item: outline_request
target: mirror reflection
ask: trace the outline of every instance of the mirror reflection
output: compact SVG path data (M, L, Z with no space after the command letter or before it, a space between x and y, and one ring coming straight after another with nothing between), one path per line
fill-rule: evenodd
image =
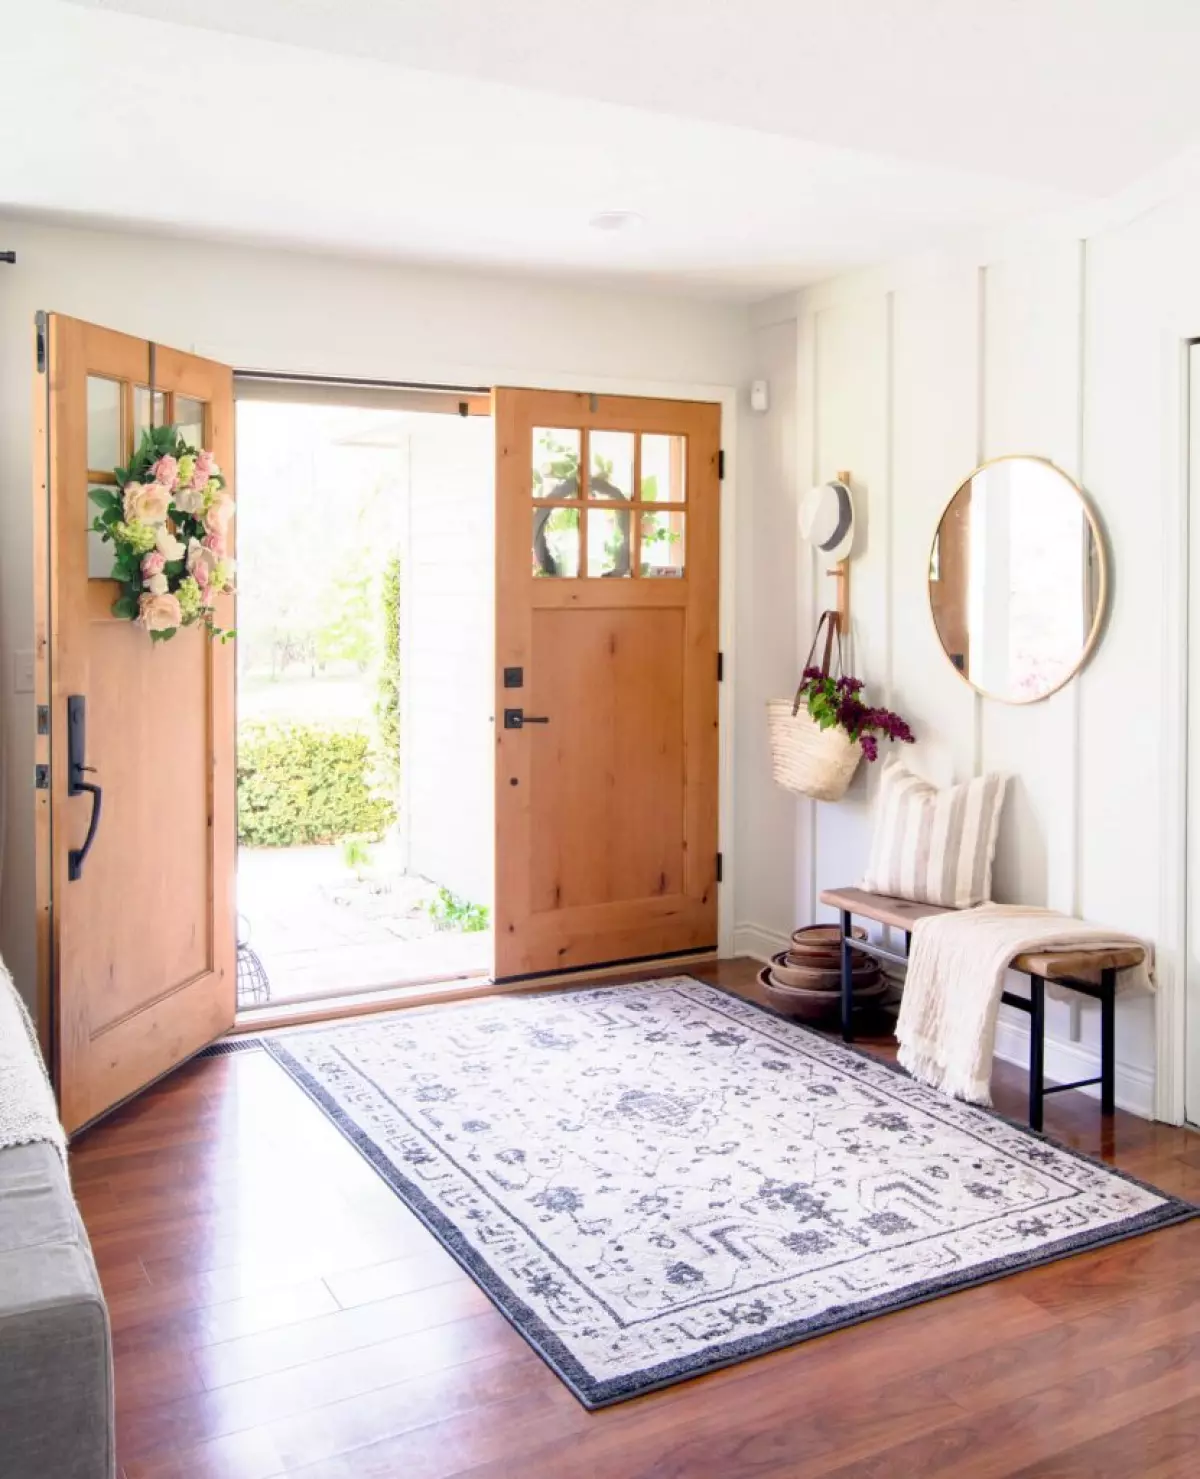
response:
M1003 457L977 470L958 490L943 513L933 545L929 574L930 601L937 633L947 656L963 677L987 696L1013 703L1030 703L1049 695L1068 681L1081 666L1095 640L1102 615L1106 578L1103 549L1093 516L1077 486L1055 466L1036 457Z

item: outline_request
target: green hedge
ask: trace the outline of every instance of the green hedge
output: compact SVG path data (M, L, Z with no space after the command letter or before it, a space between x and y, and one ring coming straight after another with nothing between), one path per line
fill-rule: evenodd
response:
M332 842L354 833L378 838L396 818L392 801L373 790L369 736L356 731L331 729L313 725L252 723L239 726L237 784L239 842L252 846L281 846Z

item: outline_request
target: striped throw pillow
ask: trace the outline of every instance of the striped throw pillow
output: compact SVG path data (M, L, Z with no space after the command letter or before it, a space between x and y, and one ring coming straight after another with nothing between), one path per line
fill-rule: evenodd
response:
M990 900L992 868L1007 777L993 773L944 789L936 788L894 760L885 765L874 807L873 833L866 875L861 886L869 891L930 904L962 909Z

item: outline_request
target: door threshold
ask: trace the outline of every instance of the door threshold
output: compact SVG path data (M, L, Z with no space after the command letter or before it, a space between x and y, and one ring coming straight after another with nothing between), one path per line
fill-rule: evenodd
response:
M719 957L714 949L700 952L587 968L498 983L491 975L441 977L370 992L269 1005L240 1012L229 1037L338 1019L426 1006L463 1002L481 998L569 987L585 989L597 981L634 981L696 965L712 965Z
M240 1010L229 1035L239 1035L274 1028L393 1010L408 1005L426 1005L438 1002L470 998L492 990L492 976L486 972L470 973L457 972L452 975L436 976L380 988L293 999Z

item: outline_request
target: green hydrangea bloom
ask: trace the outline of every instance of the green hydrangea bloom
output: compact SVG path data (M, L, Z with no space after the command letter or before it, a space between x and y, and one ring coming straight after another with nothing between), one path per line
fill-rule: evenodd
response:
M127 522L119 522L113 526L113 535L116 540L128 546L138 555L146 554L155 547L157 531L154 527L139 520L134 520Z
M181 582L175 593L179 603L183 621L186 623L193 620L199 615L202 604L200 587L193 576L187 576Z
M196 458L193 454L186 454L178 460L177 478L180 485L185 486L191 482L195 470Z

